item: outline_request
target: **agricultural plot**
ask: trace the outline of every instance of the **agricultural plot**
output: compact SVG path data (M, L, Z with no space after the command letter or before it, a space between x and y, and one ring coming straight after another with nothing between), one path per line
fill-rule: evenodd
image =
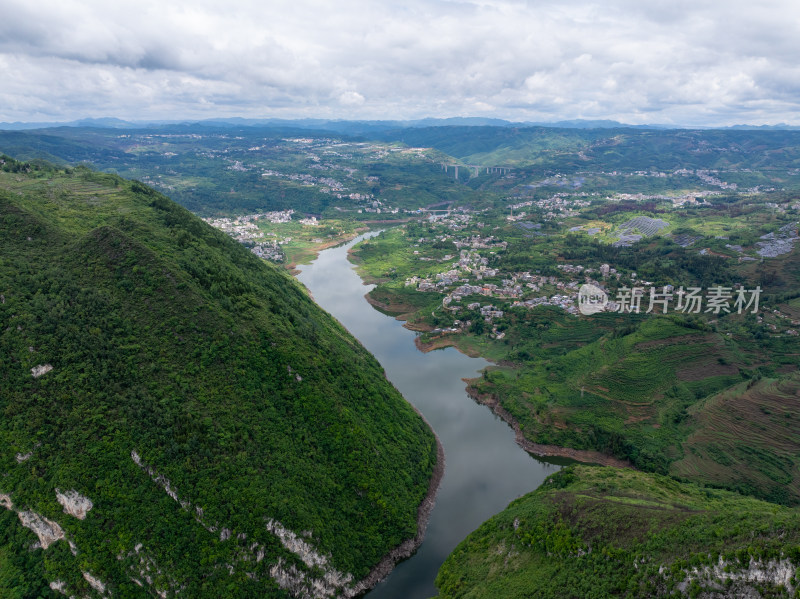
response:
M636 404L649 404L656 400L659 394L677 381L676 369L696 361L711 350L713 346L700 336L694 336L693 343L669 344L649 347L625 356L622 360L593 373L585 379L586 390L610 400Z
M800 378L796 374L782 379L763 379L754 385L744 382L709 399L691 409L689 423L695 430L682 445L684 457L671 466L670 473L676 476L718 486L722 486L782 503L796 504L800 502L800 472L798 466L800 451L800 419L797 415L797 408L800 403Z
M778 231L761 236L761 241L756 243L758 254L763 257L775 257L790 253L794 247L794 243L799 239L798 234L798 227L797 223L791 223L780 228Z
M682 247L688 247L703 238L699 236L694 236L686 234L681 235L676 235L672 237L673 242Z
M638 231L647 238L654 235L663 228L670 226L669 222L659 219L643 216L638 216L622 224L618 227L618 231L622 234L629 234Z

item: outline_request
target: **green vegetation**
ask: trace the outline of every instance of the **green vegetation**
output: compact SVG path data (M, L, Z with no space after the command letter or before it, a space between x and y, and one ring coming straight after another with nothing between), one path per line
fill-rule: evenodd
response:
M693 480L710 485L735 489L742 493L765 498L778 503L796 504L800 493L800 471L798 467L796 446L800 431L800 424L796 407L800 393L800 378L795 374L786 377L754 379L740 383L689 408L687 417L693 431L682 445L684 458L670 465L670 473L680 478Z
M549 477L539 489L511 503L506 510L484 523L455 549L441 568L436 582L440 599L471 598L546 598L665 597L669 596L792 597L798 582L795 572L800 562L800 514L796 511L729 492L705 489L660 476L623 469L571 466Z
M469 596L473 584L488 596L546 596L555 588L581 596L642 595L679 589L696 596L709 581L688 581L688 568L719 559L724 541L761 560L779 557L774 538L746 544L733 514L760 530L769 524L765 504L719 492L719 488L790 506L800 505L800 420L794 411L798 389L800 161L800 133L793 131L681 131L476 127L435 127L388 131L365 126L370 142L333 132L257 127L187 125L133 130L72 128L0 133L0 145L33 160L27 164L7 160L0 181L11 230L33 232L6 240L0 263L9 322L0 338L10 349L1 365L15 374L3 437L12 452L35 456L11 469L20 477L46 446L55 458L26 478L9 478L11 494L53 519L59 513L51 489L71 487L90 462L127 480L143 471L126 461L131 472L119 470L118 459L135 444L144 462L170 480L180 498L237 532L259 530L268 556L250 574L267 587L270 566L308 568L263 529L266 516L295 531L312 530L310 541L339 570L362 577L386 549L414 533L413 514L434 461L431 436L380 378L380 368L346 334L309 307L294 283L190 218L148 187L73 165L80 162L151 185L198 214L256 224L237 237L262 255L292 263L369 225L388 228L351 253L366 281L378 284L368 295L375 308L407 319L425 350L451 345L496 363L469 386L477 400L495 402L530 442L603 452L670 479L631 473L617 473L620 494L609 493L591 471L577 469L557 485L590 485L571 498L585 508L585 528L562 508L557 521L547 503L521 502L544 520L515 540L579 559L573 570L515 550L470 557L475 572L443 571L443 596ZM118 493L148 504L144 519L163 513L156 496L179 514L142 541L155 561L183 576L203 571L202 592L229 584L248 591L257 584L240 565L243 543L210 542L205 531L150 481ZM676 306L679 291L719 287L762 290L758 310L685 312ZM20 579L17 572L44 572L81 591L87 581L52 566L75 558L58 542L24 568L13 544L0 545L13 584L38 586L39 575ZM578 315L577 288L586 281L602 286L612 301L639 287L642 311ZM97 514L107 518L91 538L133 545L134 535L98 505L87 520L69 531L70 539ZM167 530L204 548L204 555L191 564L172 562L172 545L157 542ZM62 437L47 427L89 415L90 433ZM602 551L584 555L586 540L606 530L623 536ZM669 313L647 309L651 293L673 293ZM115 580L108 550L86 563ZM81 487L92 498L113 496L107 479ZM291 221L267 225L264 211L295 210ZM695 512L701 535L697 548L683 541ZM540 592L521 582L525 575L557 582ZM310 374L329 349L334 360L323 376ZM45 362L55 368L38 379L19 377ZM712 505L724 514L719 527L708 524ZM38 158L50 158L67 167L57 173ZM321 219L318 227L297 222L311 215ZM634 538L625 533L628 520L640 527ZM656 556L626 569L635 556Z
M564 129L541 127L431 127L368 132L369 141L339 132L280 127L216 125L206 123L129 129L75 127L0 132L0 151L27 159L47 159L63 164L91 163L94 167L148 183L199 215L219 217L288 209L329 218L394 220L422 208L451 206L500 207L510 198L529 198L541 193L583 192L603 196L623 193L676 195L735 189L800 189L800 134L794 131L658 131L629 129ZM342 131L359 131L345 126Z
M552 168L565 172L589 170L599 163L610 169L632 169L731 168L744 166L777 168L796 167L800 145L800 133L793 131L718 131L609 129L562 129L547 127L495 127L455 126L405 129L379 135L385 140L400 140L411 146L433 147L468 164Z
M321 220L296 218L290 211L256 214L238 218L204 219L211 225L225 232L261 257L280 263L291 269L298 264L304 264L312 261L321 250L350 240L360 232L367 230L367 226L352 220L336 219Z
M58 128L28 132L0 131L0 151L26 159L45 159L70 164L87 163L96 168L145 182L200 216L219 217L292 209L299 213L334 218L392 220L407 217L407 213L430 205L479 200L481 196L473 189L457 182L440 167L452 159L432 149L409 149L393 143L363 141L332 132L270 127L246 127L195 125L179 125L128 130L83 128Z
M800 388L794 377L754 381L751 368L759 353L749 354L745 345L717 332L690 329L667 317L645 319L628 334L615 337L612 320L593 318L595 340L559 355L528 351L524 365L498 367L472 383L479 394L493 394L521 426L526 436L533 442L597 450L631 461L638 468L738 490L766 499L796 505L800 500L796 479L798 426L791 414L791 404L778 408ZM528 342L532 344L544 337L533 332ZM560 332L559 320L547 324ZM531 327L513 332L523 336ZM556 347L566 350L566 340Z
M342 327L312 303L298 283L146 185L85 169L20 163L3 156L0 183L0 467L0 493L9 495L14 510L0 510L0 585L7 596L50 596L49 582L61 581L69 594L97 595L88 576L103 582L113 597L141 597L157 591L194 597L285 597L289 577L300 590L334 569L360 580L391 549L417 533L417 507L426 493L436 458L435 439L422 420L387 381L379 364ZM16 513L27 510L56 523L66 537L43 549L33 549L34 533L22 527ZM74 491L94 503L83 520L65 513L55 491ZM283 526L308 544L305 553L280 541Z
M800 442L794 420L772 404L791 398L798 385L792 375L800 363L795 347L800 313L793 308L800 279L797 248L790 246L777 257L762 261L763 237L793 230L797 222L796 195L779 194L711 196L708 202L674 205L670 200L606 202L568 194L517 204L514 221L507 210L455 211L438 219L396 227L354 248L353 255L364 278L379 285L369 293L374 303L390 313L401 314L422 334L423 348L454 345L469 355L480 355L497 363L470 384L473 396L496 400L530 442L599 452L631 462L637 468L734 490L786 504L800 504L798 481ZM758 311L706 312L707 303L697 315L680 311L674 294L666 314L657 303L648 315L650 289L661 294L664 287L709 289L720 285L732 288L762 289ZM576 304L578 286L589 280L603 286L613 301L628 288L642 288L640 313L605 312L589 316L579 315ZM620 230L630 226L649 236L629 247L614 245ZM757 385L743 395L735 390Z

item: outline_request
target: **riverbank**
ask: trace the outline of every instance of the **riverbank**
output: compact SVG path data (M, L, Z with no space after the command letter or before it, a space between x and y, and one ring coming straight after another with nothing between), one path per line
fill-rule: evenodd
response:
M283 265L292 276L296 276L301 272L296 268L300 265L309 263L317 259L321 251L343 244L346 244L365 232L371 229L368 227L360 227L353 232L319 244L316 244L309 248L304 248L293 253L291 261Z
M477 402L488 407L514 430L516 443L527 452L542 457L560 457L567 458L584 463L634 469L633 465L628 460L621 460L594 450L580 450L561 446L538 444L527 439L521 429L520 425L508 411L503 408L494 396L486 394L481 394L470 384L474 379L463 379L468 385L466 390L467 394Z
M466 349L459 346L453 339L446 336L441 336L427 342L422 342L419 336L415 340L415 345L420 352L424 353L428 353L432 351L449 347L453 347L461 353L469 357L474 358L482 357L487 360L492 361L473 350ZM406 324L405 327L411 330L427 332L418 325L412 325Z
M414 314L415 308L412 306L401 304L387 304L374 299L368 293L363 296L369 304L388 316L391 316L399 321L407 321L410 316ZM364 280L364 285L372 284ZM405 326L411 330L419 330L417 329L411 329L411 327Z
M405 328L401 318L384 313L386 306L364 304L364 283L348 258L348 251L362 236L342 246L324 251L314 263L300 268L299 278L317 302L349 330L383 365L387 377L411 404L421 412L438 437L436 450L428 445L426 450L437 455L435 467L416 508L417 529L411 537L390 549L360 581L351 583L351 593L365 593L369 599L427 599L437 594L434 581L442 563L464 537L510 502L542 483L559 466L539 461L520 449L506 425L465 393L463 378L477 376L489 363L449 349L424 355L414 345L415 334Z
M634 468L628 460L621 460L594 450L580 450L567 447L534 443L525 437L520 425L507 410L503 408L495 397L485 394L480 394L471 384L474 379L463 379L467 384L466 393L478 403L488 407L514 430L516 443L529 453L542 457L562 457L584 463L625 468ZM477 351L467 348L461 347L457 340L449 336L443 335L425 342L418 335L414 340L415 347L422 353L427 353L436 350L452 347L461 353L469 357L490 360L485 356L481 356ZM431 329L427 325L413 324L407 321L414 312L395 316L397 320L405 321L404 328L419 332L427 332ZM365 294L365 299L371 305L383 311L398 313L398 306L386 304L371 298L369 294Z
M371 589L388 576L399 562L412 556L416 550L420 547L424 540L431 514L435 505L436 496L445 472L445 455L443 446L436 432L421 412L414 405L410 404L432 432L436 441L437 449L437 462L432 473L427 493L418 507L417 530L415 537L408 539L389 552L370 572L367 576L356 584L348 596L353 597L360 595Z
M516 443L529 453L542 457L560 457L572 459L583 463L626 468L634 468L628 460L621 460L594 450L580 450L561 446L540 444L535 443L526 438L518 421L506 410L501 405L497 398L488 394L480 394L471 384L475 379L462 379L467 385L465 392L478 403L488 407L514 430ZM472 357L481 357L488 359L474 351L466 350L445 335L423 343L420 336L415 339L415 345L420 352L425 353L448 347L453 347L465 355Z

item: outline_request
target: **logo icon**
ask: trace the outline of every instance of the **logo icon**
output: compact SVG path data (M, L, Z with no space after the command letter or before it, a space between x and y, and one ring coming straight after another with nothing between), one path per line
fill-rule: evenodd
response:
M608 296L604 290L592 284L585 284L580 287L578 295L578 308L582 315L591 315L603 311L608 303Z

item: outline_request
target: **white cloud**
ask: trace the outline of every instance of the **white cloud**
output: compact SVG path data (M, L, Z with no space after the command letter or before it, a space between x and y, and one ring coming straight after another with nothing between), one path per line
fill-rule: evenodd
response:
M341 105L348 106L359 106L364 104L365 100L364 96L357 92L353 91L348 91L339 95L339 101Z
M220 3L203 0L153 1L42 0L34 3L17 0L0 0L0 67L0 121L64 119L94 116L133 118L200 118L224 115L270 117L406 118L479 114L522 120L610 118L633 123L728 124L739 122L799 122L800 74L795 58L800 55L800 6L794 0L747 3L736 0L676 0L660 4L632 0L592 1L412 0L397 4L372 0L281 0Z

